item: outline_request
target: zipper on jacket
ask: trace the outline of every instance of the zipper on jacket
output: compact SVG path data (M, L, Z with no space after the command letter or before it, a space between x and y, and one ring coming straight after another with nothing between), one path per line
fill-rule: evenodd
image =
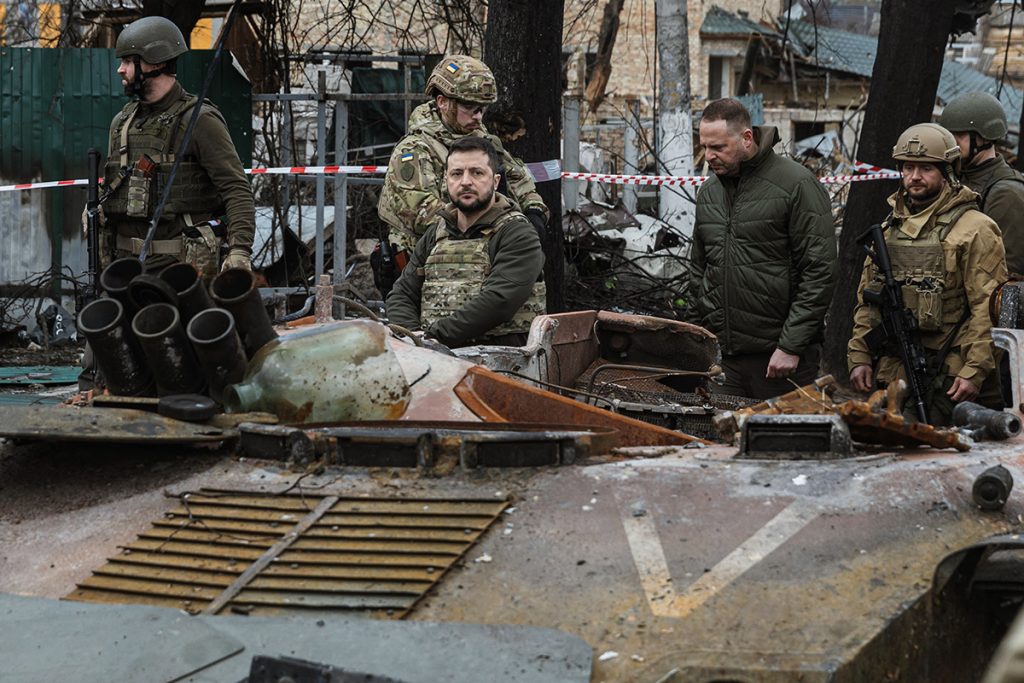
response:
M726 228L724 244L723 301L724 308L723 312L726 347L732 350L731 328L729 312L730 308L730 287L728 282L731 272L731 245L733 234L733 225L734 203L736 198L739 194L740 184L743 178L738 178L733 194L726 192L727 199L726 208Z

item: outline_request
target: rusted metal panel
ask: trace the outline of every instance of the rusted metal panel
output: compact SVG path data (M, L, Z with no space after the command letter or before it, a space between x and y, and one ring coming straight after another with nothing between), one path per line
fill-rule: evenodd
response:
M701 440L691 436L652 425L528 386L479 367L468 370L465 378L456 388L456 393L466 405L487 421L503 421L560 423L576 426L594 425L618 430L624 443L635 445L678 445Z
M116 603L133 602L179 607L191 612L243 611L247 613L275 613L283 611L353 611L393 617L403 617L485 531L508 504L495 500L349 498L293 495L274 496L209 490L180 496L181 504L168 512L66 597L73 600Z
M0 437L29 440L82 442L86 441L99 441L117 443L183 443L222 442L231 435L226 430L209 425L184 422L133 409L95 408L90 407L55 409L51 406L0 406Z

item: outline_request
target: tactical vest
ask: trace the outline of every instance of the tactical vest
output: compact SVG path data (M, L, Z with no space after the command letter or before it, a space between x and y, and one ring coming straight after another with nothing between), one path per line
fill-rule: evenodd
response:
M940 350L948 332L960 323L970 308L962 281L958 287L948 287L944 241L961 216L968 210L977 210L977 205L971 203L957 206L950 211L937 215L931 229L917 240L899 239L891 217L885 223L887 227L886 241L894 278L901 286L904 305L914 313L918 323L920 341L926 349ZM876 271L875 282L882 283L882 275Z
M149 189L148 205L150 217L159 200L175 158L181 119L199 102L195 95L186 95L165 111L150 116L135 124L139 102L130 102L118 116L117 125L112 128L109 153L105 169L105 181L110 182L118 177L122 168L133 166L143 154L148 154L157 164ZM200 164L190 157L186 157L179 165L163 215L170 219L180 214L218 214L224 211L222 200L216 187ZM127 182L122 182L104 204L104 214L112 217L127 214L129 194Z
M450 240L447 227L443 220L438 223L436 230L436 242L423 267L424 280L421 301L421 325L424 330L438 320L448 317L460 310L481 291L485 280L492 269L488 248L491 237L511 220L519 217L518 213L511 212L503 215L491 226L480 231L481 238ZM486 332L484 338L498 335L527 332L534 318L546 312L546 289L543 281L535 282L530 296L511 319Z

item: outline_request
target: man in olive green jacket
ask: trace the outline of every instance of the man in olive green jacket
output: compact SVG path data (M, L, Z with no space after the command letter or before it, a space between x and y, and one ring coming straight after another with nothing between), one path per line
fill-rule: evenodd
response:
M803 166L772 151L779 138L775 127L752 128L749 112L735 99L722 99L706 106L699 126L700 142L713 174L697 193L695 233L691 249L690 289L692 318L718 336L726 378L721 392L760 399L776 396L813 381L817 374L825 315L832 297L836 244L829 197L815 177Z
M1006 163L995 147L995 142L1004 138L1008 132L1007 117L999 100L987 93L978 92L959 96L947 103L938 123L954 135L961 153L961 182L980 195L980 209L997 223L1002 235L1009 273L1024 274L1024 176Z
M447 192L452 203L437 211L434 220L419 240L409 262L386 300L389 321L436 339L450 347L480 344L523 345L533 318L545 310L544 281L537 281L545 264L540 240L533 226L510 200L495 191L501 177L495 172L501 162L493 146L484 138L469 136L455 142L448 156L446 175Z
M105 262L112 257L138 256L165 183L194 107L202 108L159 222L145 263L147 270L158 270L177 261L190 262L206 280L214 277L220 265L221 240L226 240L229 251L222 266L249 269L255 226L254 196L224 119L216 107L187 93L176 80L176 59L188 49L180 30L168 18L147 16L128 25L119 35L115 51L121 62L117 71L122 78L126 93L133 98L112 121L104 190L109 193L102 206L107 228L101 234L101 255ZM140 162L146 154L156 165L147 173Z

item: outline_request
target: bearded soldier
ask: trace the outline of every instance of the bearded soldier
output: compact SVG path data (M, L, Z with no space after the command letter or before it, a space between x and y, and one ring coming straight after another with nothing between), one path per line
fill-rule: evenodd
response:
M548 210L537 191L533 180L521 161L512 157L503 147L498 138L488 133L482 123L482 117L488 105L497 101L495 77L483 62L469 56L455 55L443 58L428 78L425 90L433 99L414 108L408 123L408 134L396 145L391 156L378 206L379 215L389 228L388 240L399 250L411 251L428 226L435 222L436 214L448 201L445 185L445 165L449 148L459 138L469 135L487 139L495 149L501 163L498 173L504 177L503 190L542 235L548 218Z
M221 113L212 104L187 93L176 80L176 58L188 51L182 34L173 22L163 17L146 17L127 25L117 40L116 53L125 91L132 99L111 123L109 150L105 171L106 195L102 208L107 222L100 241L102 258L138 256L194 107L201 106L201 113L177 171L169 198L161 215L146 263L147 270L158 270L177 261L191 262L205 279L217 274L222 239L230 248L222 266L249 269L255 224L253 194Z
M923 347L927 370L921 389L930 424L949 425L954 404L961 401L976 401L997 409L1002 407L990 330L989 301L993 290L1007 278L1002 242L996 223L977 209L978 194L957 181L961 153L953 134L935 123L913 125L899 137L892 154L902 175L901 188L887 200L893 209L882 225L894 279L901 289L904 305L912 311L916 322L913 342ZM876 341L881 317L877 307L864 301L865 289L878 290L884 279L870 259L862 272L854 318L854 331L847 349L851 383L859 391L870 391L877 382L890 382L907 376L891 340Z
M475 344L524 345L533 318L545 310L545 283L538 280L545 261L537 231L511 201L496 191L501 179L497 171L500 160L494 147L484 137L468 136L454 142L447 158L445 182L450 203L441 209L416 246L409 263L386 300L389 321L426 334L451 347Z

